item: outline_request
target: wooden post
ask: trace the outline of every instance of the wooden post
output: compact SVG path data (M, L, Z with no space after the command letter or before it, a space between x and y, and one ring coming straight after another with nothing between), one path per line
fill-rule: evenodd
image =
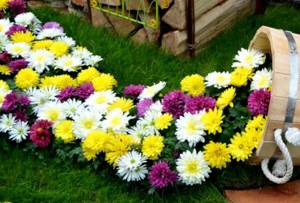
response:
M187 35L188 33L187 40L187 46L189 51L189 55L191 58L195 56L195 17L194 4L194 0L186 0L186 17Z

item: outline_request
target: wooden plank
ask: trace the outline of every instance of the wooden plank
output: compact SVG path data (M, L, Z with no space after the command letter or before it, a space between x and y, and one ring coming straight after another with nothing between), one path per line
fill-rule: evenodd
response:
M147 34L144 28L140 29L139 29L137 33L132 36L131 38L135 43L140 44L144 43L148 41L147 36Z
M143 0L125 0L125 6L127 10L141 10L147 13L149 13L151 11L151 7L149 3L147 2L149 1Z
M104 13L97 9L93 8L91 8L91 14L92 20L92 24L97 27L101 27L112 28L112 26L109 22Z
M121 0L99 0L99 3L110 6L121 6Z
M137 28L137 24L122 18L113 15L107 14L106 16L108 20L108 21L112 26L115 32L123 36L127 36ZM130 14L125 14L128 15Z

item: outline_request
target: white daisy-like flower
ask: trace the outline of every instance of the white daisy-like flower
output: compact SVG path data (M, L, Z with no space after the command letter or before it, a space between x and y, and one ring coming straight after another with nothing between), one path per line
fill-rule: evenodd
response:
M101 126L101 122L102 116L99 112L85 109L82 111L78 111L76 116L74 116L74 133L77 139L83 139L92 131L100 128Z
M66 115L64 111L63 105L59 102L49 102L45 104L38 110L37 117L40 119L45 119L54 122L54 124L59 121L64 120L66 117Z
M178 140L181 142L187 141L188 142L190 147L194 147L198 142L205 142L204 134L205 136L204 126L201 120L202 115L203 117L204 111L195 114L187 113L186 113L178 119L177 119L175 124L177 129L176 130L175 134Z
M248 50L243 48L242 49L238 51L238 53L234 58L234 62L232 65L232 67L237 67L252 68L256 68L265 63L265 56L262 52L255 49Z
M94 92L93 94L89 96L85 102L85 103L89 108L94 109L95 109L100 112L107 112L107 109L109 105L113 103L116 99L117 98L115 93L113 91L110 90L106 91Z
M61 29L53 28L48 28L46 29L42 29L38 34L36 38L36 39L40 40L48 38L52 38L50 39L62 36L66 35L65 34Z
M12 24L9 20L10 19L0 19L0 34L6 35L4 34L8 31Z
M19 143L27 138L29 131L30 128L27 122L19 121L17 121L14 126L13 124L12 130L11 128L8 133L9 135L9 139L14 141L18 143Z
M106 115L106 119L103 122L103 129L106 130L112 130L115 132L122 133L127 131L127 128L126 128L129 122L133 117L128 115L128 112L124 112L120 109L116 109L112 111L111 111Z
M142 154L134 150L130 152L120 157L120 158L117 164L117 175L118 175L124 180L129 181L127 182L135 181L139 181L145 179L146 175L148 172L147 168L146 168L145 164L147 160Z
M209 174L211 171L208 165L203 156L203 153L199 151L198 154L194 148L193 152L187 151L183 152L180 156L176 161L176 168L178 172L179 178L180 181L187 185L191 185L200 184L205 181L205 179L209 177Z
M15 117L11 114L3 114L2 116L1 114L0 121L0 132L5 133L6 133L12 129L16 123L16 121Z
M150 105L149 109L145 112L145 116L144 117L149 120L152 119L154 122L154 120L162 115L163 107L163 106L160 101L156 101L156 102Z
M90 66L94 66L98 64L99 62L103 60L103 58L101 56L97 55L92 55L92 56L84 60L85 65Z
M216 88L225 88L229 86L231 82L231 74L228 72L217 72L216 71L209 73L205 78L205 85L208 86L212 86Z
M30 54L27 60L29 62L29 66L33 68L38 72L41 73L45 70L49 70L49 67L53 65L55 61L55 57L53 53L47 50L43 49L41 49L34 51L30 52Z
M73 50L72 54L76 57L80 58L83 61L83 65L90 66L92 66L96 64L102 60L103 60L100 56L94 55L87 49L84 47L77 47Z
M140 144L145 133L143 127L141 125L137 125L127 130L128 135L130 135L133 139L136 142L134 143Z
M8 38L4 33L3 35L0 31L0 51L3 51L7 44L9 44L9 39Z
M73 38L65 36L60 36L62 37L58 37L58 41L61 41L65 43L70 47L76 46L75 45L76 43L73 39Z
M30 53L31 46L27 43L23 42L18 42L16 43L10 43L5 46L5 50L10 54L15 57L27 57Z
M153 135L160 135L159 131L157 129L154 124L154 119L151 117L144 117L139 119L136 124L136 128L143 137Z
M251 86L251 90L255 90L263 88L270 88L272 84L272 73L271 69L270 71L265 68L261 70L256 72L252 79Z
M73 119L74 119L77 114L77 112L81 112L83 111L85 107L83 103L79 100L73 99L68 99L67 101L63 102L63 105L64 111L67 117L69 117Z
M32 24L39 22L39 21L36 16L32 13L31 12L28 12L20 14L15 17L15 23L21 25L25 26L26 27Z
M56 60L55 67L56 69L60 69L64 71L70 72L74 72L78 70L82 64L81 60L78 58L74 56L70 55L64 55Z
M138 98L141 100L144 99L148 98L152 98L166 86L166 82L162 82L162 81L158 83L151 86L146 87L141 93Z

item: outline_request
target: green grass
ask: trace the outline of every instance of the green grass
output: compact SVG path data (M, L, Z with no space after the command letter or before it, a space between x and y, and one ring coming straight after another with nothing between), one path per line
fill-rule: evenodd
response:
M25 202L127 202L226 202L221 191L226 187L255 187L267 183L258 167L245 166L233 167L222 172L213 174L211 180L200 186L192 187L175 188L170 191L165 191L151 195L147 195L146 187L128 185L113 175L111 171L103 170L94 171L91 167L68 163L60 163L50 155L41 160L23 151L19 148L12 147L8 152L0 148L0 201ZM265 16L254 15L240 22L211 42L205 50L195 58L191 60L179 59L157 50L157 48L146 45L137 46L122 37L118 37L105 30L94 28L74 15L63 15L46 8L33 10L42 21L58 21L65 27L65 31L81 45L85 46L93 52L100 55L105 59L102 64L105 72L111 73L117 78L120 88L131 83L144 83L149 84L162 80L167 81L169 90L179 88L179 82L186 74L199 73L204 75L213 70L230 70L232 58L240 47L247 47L257 28L263 25L267 25L300 33L300 12L291 7L285 6L273 6L268 8Z

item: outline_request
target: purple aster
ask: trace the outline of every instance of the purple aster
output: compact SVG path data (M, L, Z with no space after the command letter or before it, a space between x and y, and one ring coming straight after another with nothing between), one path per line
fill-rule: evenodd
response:
M144 116L146 112L153 103L152 99L144 99L140 101L139 101L136 106L137 106L137 115L140 117Z
M10 61L11 60L10 55L6 52L1 52L0 55L0 63L3 63L8 64Z
M74 96L75 88L71 86L69 86L60 91L58 95L56 97L62 102L64 102L65 101L73 96Z
M7 65L10 67L10 68L12 72L17 72L22 69L27 67L28 63L26 60L22 59L17 59L12 61Z
M265 89L261 89L251 92L248 98L248 104L247 106L250 113L255 116L260 114L265 115L267 115L268 111L269 104L271 96L271 92L269 90Z
M28 97L26 96L20 95L22 96L19 96L18 100L18 104L21 106L28 106L30 103L30 101Z
M16 92L12 92L8 94L7 94L4 99L2 106L3 110L6 112L11 112L15 110L17 108L18 96Z
M6 33L6 35L10 36L9 37L15 33L16 32L24 32L26 31L26 27L25 27L21 25L15 24L13 25L12 25Z
M144 89L146 87L143 85L129 85L125 87L123 92L125 96L131 97L133 98L137 98Z
M185 107L186 101L189 98L184 93L178 90L176 91L174 91L170 92L163 97L163 103L162 101L163 107L163 111L171 114L173 117L178 118L184 114Z
M148 178L151 185L156 188L160 189L168 186L168 185L176 183L178 177L177 176L176 172L171 171L171 170L167 162L163 161L153 164L148 175Z
M74 97L75 96L76 96L82 99L87 99L90 95L94 93L94 89L92 83L88 82L86 83L84 83L80 85L80 86L75 89Z
M26 122L28 119L28 117L24 109L17 109L14 114L15 118L18 120Z
M11 9L13 16L15 16L19 14L24 13L26 10L26 5L24 1L22 0L11 0L13 1L9 1L9 8Z
M211 97L207 96L198 96L196 97L191 97L187 99L185 109L186 112L189 112L193 114L198 112L202 110L206 110L211 109L215 107L216 100Z
M51 22L47 22L43 25L43 29L54 29L52 28L57 29L58 29L62 31L63 32L64 31L63 27L61 27L59 23L54 21L49 21Z

